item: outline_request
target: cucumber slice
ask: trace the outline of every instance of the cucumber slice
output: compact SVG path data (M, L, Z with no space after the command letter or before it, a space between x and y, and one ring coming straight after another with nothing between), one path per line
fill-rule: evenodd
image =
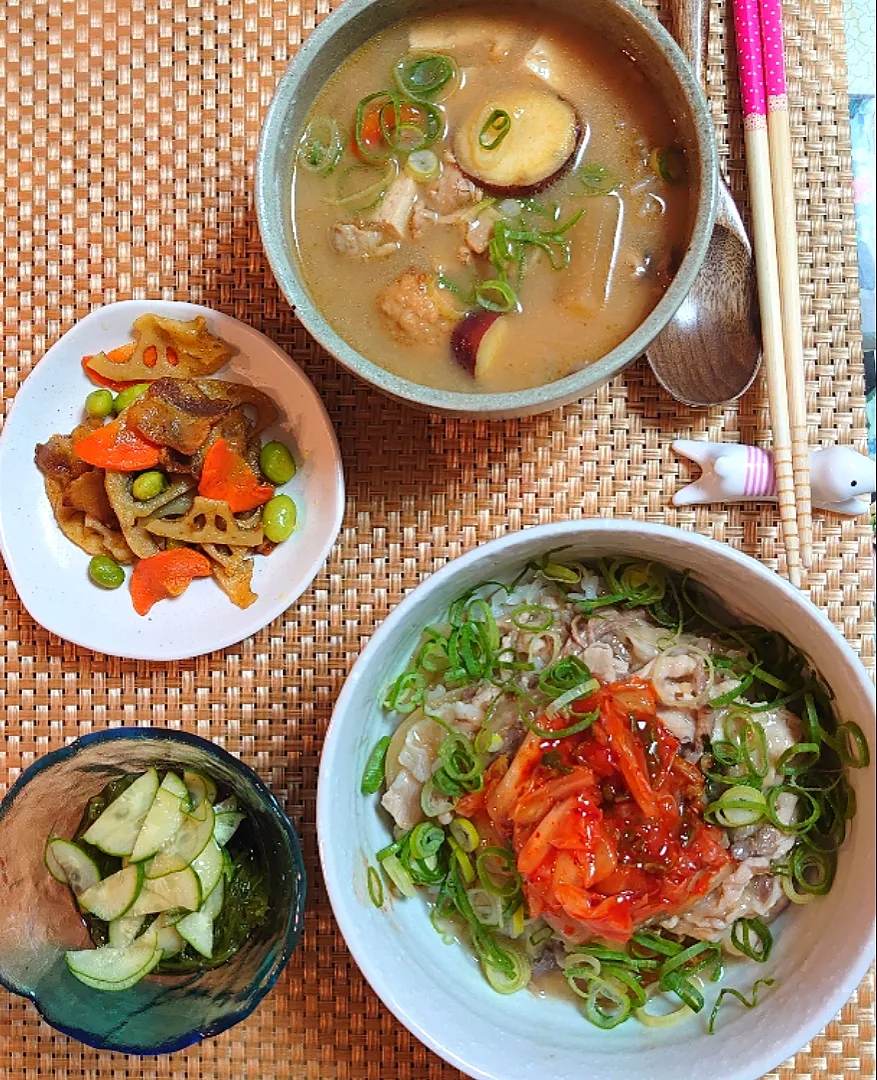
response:
M47 842L44 855L45 864L53 877L61 883L68 884L77 897L82 893L100 882L100 873L95 861L74 842L52 836Z
M132 944L138 936L143 925L143 917L136 915L124 915L110 922L108 929L109 946L116 948L124 948Z
M170 909L161 913L161 918L163 919L164 925L173 926L182 919L185 915L189 913L186 909Z
M183 825L184 811L180 797L162 786L158 790L137 837L131 856L131 862L139 862L151 857L172 840Z
M168 913L161 913L152 925L157 935L158 945L161 950L163 958L167 958L177 955L185 948L185 941L177 931L175 923L168 921Z
M237 800L234 795L231 795L221 802L215 803L213 807L215 814L228 813L237 811L238 807Z
M245 816L243 813L235 811L226 811L221 813L215 813L214 839L220 848L224 847L234 834Z
M203 898L209 896L222 876L223 870L223 863L222 854L213 837L211 837L204 849L193 861L191 865L197 874L200 880Z
M222 850L223 860L223 873L225 878L230 882L234 876L234 865L228 853L227 849L223 848Z
M222 908L225 890L224 883L224 878L220 878L215 887L206 899L202 904L200 909L200 913L213 920L217 918Z
M194 912L180 921L175 928L179 935L206 958L211 958L213 949L213 919L201 912Z
M192 813L183 815L183 824L167 846L157 853L146 865L146 876L150 879L158 879L165 875L177 872L190 865L205 848L213 833L215 822L212 806L205 799Z
M181 778L175 772L169 771L165 776L162 782L161 787L182 799L189 800L189 792Z
M140 895L130 910L130 914L143 915L181 908L191 911L198 910L202 898L199 878L191 867L185 867L183 870L165 875L155 880L146 880Z
M118 919L130 909L140 894L144 880L143 867L133 864L109 876L83 892L78 899L80 906L86 911L108 922Z
M196 809L204 800L212 804L216 801L217 793L217 787L214 781L205 775L193 770L185 770L183 776L184 783L192 800L193 805Z
M156 768L151 768L136 780L116 799L102 813L82 837L84 841L111 855L123 856L132 854L138 834L152 804L159 786Z
M116 991L129 988L145 976L161 959L161 951L158 947L156 933L149 932L126 948L103 947L98 949L67 951L65 958L67 967L77 979L96 989Z

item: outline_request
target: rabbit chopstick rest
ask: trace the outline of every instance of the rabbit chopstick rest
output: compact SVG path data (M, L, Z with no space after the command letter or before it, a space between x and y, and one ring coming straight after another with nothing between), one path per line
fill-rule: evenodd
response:
M674 494L672 501L675 506L681 506L721 502L776 500L776 483L772 455L754 446L684 440L676 440L672 445L677 453L696 462L703 471L698 479ZM838 513L856 516L868 512L870 494L877 490L877 468L874 461L845 446L834 446L809 452L812 506Z

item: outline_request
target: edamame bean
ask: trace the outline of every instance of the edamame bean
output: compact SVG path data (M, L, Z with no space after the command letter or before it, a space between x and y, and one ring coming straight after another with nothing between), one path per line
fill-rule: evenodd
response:
M92 392L88 395L85 402L85 406L87 414L92 417L101 418L108 416L113 410L114 399L111 391L104 389L100 389Z
M89 563L88 570L89 576L96 585L109 590L115 589L122 585L125 579L125 573L121 566L112 559L106 556L94 556Z
M274 543L279 543L287 540L295 529L297 517L296 505L288 495L278 495L269 500L264 506L262 514L262 523L265 536Z
M292 479L296 472L295 462L289 449L282 443L278 441L272 441L264 445L260 451L259 460L260 468L267 480L276 485L282 485Z
M139 501L146 501L155 497L162 493L167 488L167 478L163 473L157 470L152 470L140 474L133 482L131 491L134 498Z
M144 393L149 389L150 383L140 383L128 387L118 393L113 403L113 409L116 414L120 413Z

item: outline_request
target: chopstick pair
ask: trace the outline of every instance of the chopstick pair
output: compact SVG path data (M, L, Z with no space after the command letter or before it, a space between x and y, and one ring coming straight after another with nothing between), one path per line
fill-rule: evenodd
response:
M790 582L801 585L801 566L810 567L812 538L808 443L794 192L782 29L782 0L733 0L744 122L744 130L763 341L763 355L768 384L774 460L781 525Z

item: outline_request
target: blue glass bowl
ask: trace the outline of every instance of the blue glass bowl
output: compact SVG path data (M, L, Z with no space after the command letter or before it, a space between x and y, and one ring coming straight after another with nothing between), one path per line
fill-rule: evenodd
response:
M304 915L305 872L298 840L292 825L263 781L247 766L207 740L187 733L153 728L118 728L87 735L35 762L17 781L0 804L0 983L13 992L31 999L47 1022L60 1031L96 1048L142 1055L170 1053L225 1030L248 1016L275 983L300 939ZM70 975L64 960L65 950L90 947L91 942L68 887L53 880L43 864L44 843L49 834L72 837L88 800L120 773L143 770L150 766L198 769L232 791L249 814L268 878L270 900L266 922L228 963L202 974L148 977L126 992L93 991Z

